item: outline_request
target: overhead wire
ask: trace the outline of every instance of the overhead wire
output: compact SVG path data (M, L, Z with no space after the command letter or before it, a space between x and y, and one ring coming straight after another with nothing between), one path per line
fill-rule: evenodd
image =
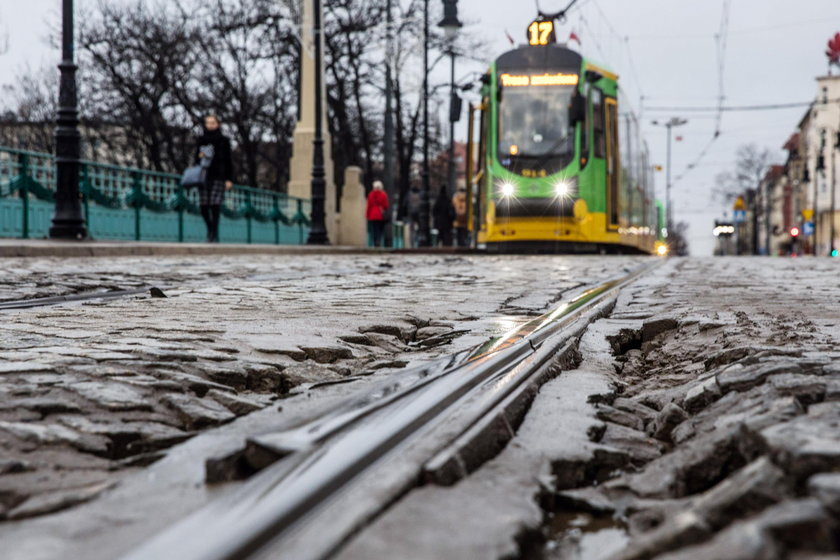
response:
M718 103L718 107L715 136L719 136L723 112L722 110L725 99L725 70L726 52L728 40L729 16L729 9L731 4L731 0L724 0L724 5L721 23L720 33L716 36L716 43L718 59L718 90L719 94Z
M723 0L723 4L720 28L715 37L716 43L718 74L718 101L715 118L715 130L712 136L699 153L674 179L671 184L672 188L694 170L708 154L722 133L722 116L724 111L725 93L725 67L728 39L731 0Z
M808 107L814 105L831 104L840 102L840 97L823 102L808 101L773 104L723 107L720 110L724 112L757 111L780 110L794 108ZM692 112L713 112L719 110L715 107L702 107L698 106L690 107L645 107L649 111L669 111Z
M644 93L642 83L640 79L630 43L630 37L626 35L621 35L616 29L602 8L597 0L593 0L593 4L598 12L603 21L613 36L623 43L625 48L623 50L627 58L630 73L639 94L640 102L636 117L641 121L643 109Z

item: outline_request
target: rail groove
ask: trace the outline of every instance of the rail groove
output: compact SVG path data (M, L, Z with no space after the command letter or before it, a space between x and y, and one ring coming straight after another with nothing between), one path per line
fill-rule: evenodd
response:
M424 480L447 484L474 470L509 440L540 384L556 372L557 357L568 360L577 340L590 323L610 311L620 289L658 265L645 265L594 287L506 335L485 344L475 351L439 360L405 374L399 382L386 382L365 391L336 410L296 429L252 438L251 443L281 458L238 487L127 555L126 560L173 558L181 560L231 560L271 558L323 558L332 555L351 536L393 502Z
M26 309L58 305L65 303L69 303L99 299L112 299L145 293L149 292L150 288L143 288L124 290L112 290L108 291L67 295L25 299L0 302L0 311Z

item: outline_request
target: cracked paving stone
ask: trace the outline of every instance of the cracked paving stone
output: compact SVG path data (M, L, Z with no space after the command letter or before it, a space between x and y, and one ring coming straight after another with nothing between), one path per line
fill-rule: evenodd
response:
M31 361L20 361L16 362L12 362L0 362L0 374L11 374L37 372L48 372L55 371L55 366L43 363Z
M175 410L187 429L198 429L209 426L221 424L233 419L237 416L222 405L210 399L202 399L185 395L167 395L162 398L163 402Z
M0 431L4 431L30 445L28 451L35 451L39 446L48 445L68 445L83 452L102 456L108 453L108 440L101 437L83 434L59 424L52 423L48 424L38 424L31 422L12 422L0 421Z
M10 520L18 520L43 514L56 512L88 501L96 497L116 483L115 481L106 481L101 483L85 487L59 491L53 493L36 495L29 498L21 504L8 512L6 518Z
M777 463L784 466L787 471L793 473L800 481L813 474L833 470L840 464L840 411L840 402L827 402L810 406L806 415L799 416L786 422L773 425L760 432L761 437Z
M206 397L214 400L221 404L231 411L238 415L244 415L266 407L271 404L271 401L264 399L258 400L243 396L220 391L213 389L208 392Z
M110 452L113 458L118 458L154 449L165 448L190 438L193 434L161 423L144 421L116 421L110 420L96 421L84 416L76 415L64 415L56 418L57 421L80 432L108 437L111 441Z
M143 393L122 383L108 383L91 381L74 384L71 388L79 395L109 410L115 411L132 410L152 410L153 406L149 403Z

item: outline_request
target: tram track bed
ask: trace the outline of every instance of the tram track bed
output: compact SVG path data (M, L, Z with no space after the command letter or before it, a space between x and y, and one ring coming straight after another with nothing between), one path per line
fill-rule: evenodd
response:
M168 298L152 298L144 294L113 300L75 303L3 312L0 388L4 396L0 432L5 462L0 479L4 522L0 524L3 543L20 542L7 551L25 551L26 557L57 557L51 546L71 546L86 507L120 495L135 480L142 480L166 461L178 461L178 450L193 443L197 434L238 432L238 416L246 425L261 414L276 424L300 422L327 408L363 384L399 373L417 363L468 348L524 322L587 284L643 261L636 259L401 256L312 256L291 261L267 257L219 258L210 263L201 258L37 260L7 260L7 281L51 278L69 284L83 277L86 292L104 288L95 279L107 277L107 288L143 284L161 286ZM167 524L220 491L212 487L165 507L173 514L156 518L147 513L169 501L172 490L180 496L194 473L182 468L174 488L144 489L149 495L130 497L138 513L102 514L87 530L110 540L107 518L131 518L129 530L112 532L114 547ZM48 297L41 289L29 297ZM101 557L114 557L102 547Z
M811 262L775 260L759 271L751 259L672 260L623 289L615 302L593 311L571 338L552 347L534 389L497 400L503 412L469 421L471 406L458 406L458 414L439 425L427 425L428 437L400 443L395 454L372 461L373 470L352 471L351 484L337 494L310 494L318 506L301 517L301 524L279 525L278 540L262 539L246 553L232 552L240 527L252 531L267 519L249 522L248 489L283 488L283 477L308 472L300 467L317 449L310 428L332 433L337 417L343 435L349 396L384 387L393 400L404 389L464 362L468 333L432 350L446 361L437 363L432 353L397 370L379 370L356 381L313 385L234 421L208 430L170 449L163 460L126 476L90 503L38 519L0 524L0 537L14 558L56 558L71 555L93 558L466 558L816 558L837 553L839 443L836 428L840 411L840 374L835 365L838 330L831 308L840 297L831 268ZM556 296L494 299L495 310L563 306L585 290L579 286ZM382 429L394 428L393 413L378 406L358 418ZM801 274L803 266L812 274L809 292L797 295L787 291L787 279ZM345 440L345 452L357 458L369 441ZM298 493L314 491L307 479L291 478ZM651 260L606 259L629 269ZM532 311L506 327L518 327L537 317ZM157 548L169 537L179 548ZM327 466L341 468L342 451ZM227 545L205 547L220 535ZM527 354L538 355L537 344Z
M835 364L838 332L830 303L840 295L826 267L807 295L785 295L786 278L802 270L803 263L779 261L758 272L749 259L707 261L675 261L624 291L611 315L594 323L580 341L581 363L543 386L512 443L469 477L451 486L427 484L410 493L358 535L336 556L342 560L387 557L413 558L678 559L831 558L838 553L840 443L836 429L840 411L840 376Z

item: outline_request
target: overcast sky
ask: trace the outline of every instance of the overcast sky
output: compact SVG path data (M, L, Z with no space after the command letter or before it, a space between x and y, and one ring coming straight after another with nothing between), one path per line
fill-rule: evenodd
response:
M665 164L665 131L650 125L650 120L681 116L691 121L679 131L684 140L674 144L673 175L679 176L710 140L715 128L714 114L649 110L653 107L716 106L718 93L718 61L715 37L721 28L724 0L581 0L557 35L562 39L571 29L582 39L581 53L615 69L627 94L623 108L642 113L643 131L656 163ZM816 98L815 77L827 73L825 46L829 37L840 30L840 0L731 0L724 86L727 106L806 102ZM700 165L674 186L675 218L691 223L690 242L693 255L711 255L714 242L711 232L714 219L723 215L724 206L711 198L715 175L733 166L735 150L742 144L755 143L776 150L780 163L784 162L781 147L807 109L803 107L776 111L728 112L723 115L722 134ZM9 51L0 57L0 83L8 83L21 68L54 64L59 56L44 43L49 25L57 25L61 0L0 0L0 34L8 33ZM489 44L488 59L511 48L504 32L508 31L518 42L524 41L527 24L537 15L534 0L459 0L459 14L473 32L485 35ZM544 11L555 11L565 6L569 0L539 0ZM481 64L460 65L458 75L481 69ZM657 175L658 196L664 198L664 172ZM75 0L78 7L92 5L95 0Z

